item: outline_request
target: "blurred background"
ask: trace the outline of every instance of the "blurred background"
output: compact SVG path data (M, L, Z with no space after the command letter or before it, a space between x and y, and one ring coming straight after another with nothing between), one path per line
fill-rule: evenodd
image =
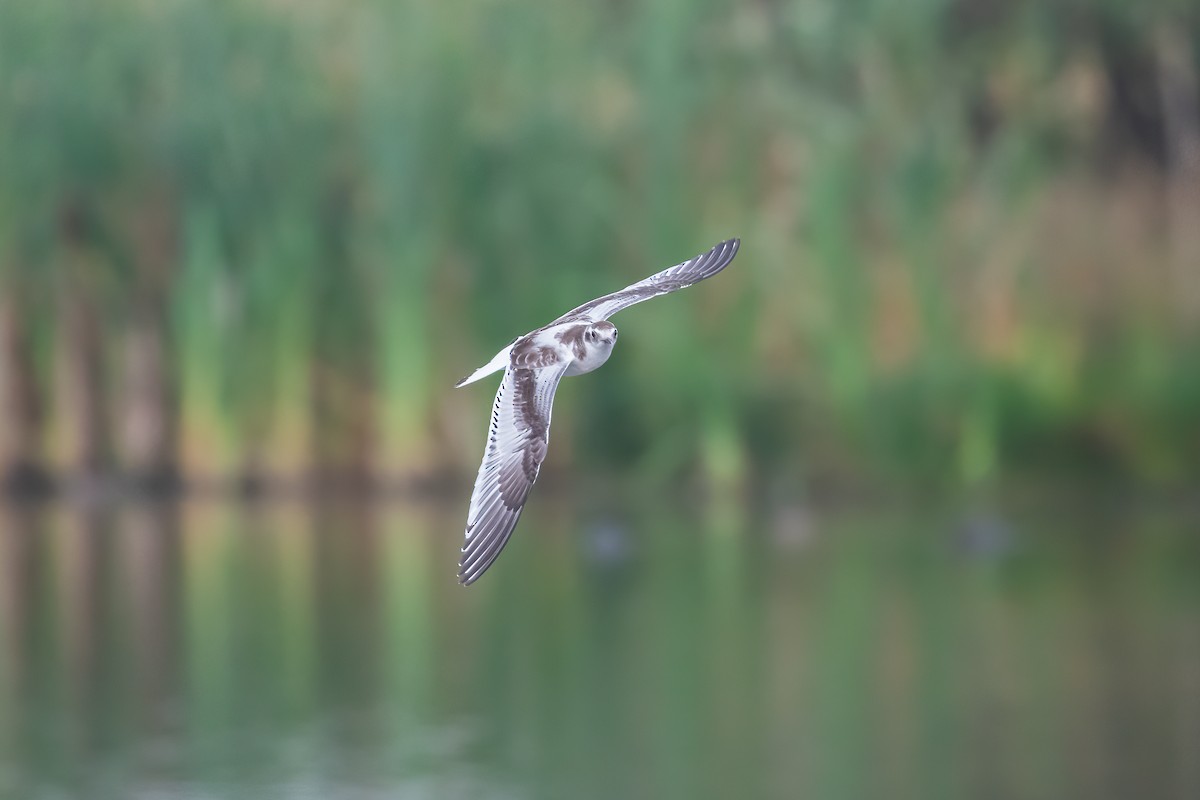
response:
M852 0L626 0L585 4L511 0L200 0L0 3L0 617L0 797L1200 797L1200 139L1200 10L1189 0ZM470 591L453 583L466 503L482 450L494 382L449 388L515 336L734 235L744 242L734 266L709 283L621 314L622 343L602 372L562 384L548 462L510 552Z

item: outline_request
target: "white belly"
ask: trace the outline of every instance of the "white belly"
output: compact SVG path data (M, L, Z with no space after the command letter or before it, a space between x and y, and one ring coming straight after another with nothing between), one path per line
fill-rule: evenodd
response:
M564 374L570 376L582 374L595 370L607 361L613 349L613 343L590 344L585 348L584 357L574 359Z

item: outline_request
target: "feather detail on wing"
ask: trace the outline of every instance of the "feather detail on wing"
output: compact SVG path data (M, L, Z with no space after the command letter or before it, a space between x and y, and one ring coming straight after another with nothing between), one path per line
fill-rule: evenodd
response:
M508 368L494 402L487 446L472 494L466 529L466 538L459 564L459 581L465 585L472 583L491 565L511 536L546 454L553 399L557 387L570 361L563 360L540 368L521 366L515 363Z
M605 320L621 310L650 298L685 288L717 274L730 263L738 251L740 240L735 238L722 242L707 252L682 263L669 268L621 290L593 300L576 308L554 321L551 325L582 318L597 320Z

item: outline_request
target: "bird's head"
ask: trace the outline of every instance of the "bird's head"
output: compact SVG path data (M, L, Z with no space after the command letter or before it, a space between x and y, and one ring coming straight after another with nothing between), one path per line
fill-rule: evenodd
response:
M587 341L598 344L602 343L610 346L614 344L617 338L617 329L612 323L606 320L602 320L589 326L585 334Z

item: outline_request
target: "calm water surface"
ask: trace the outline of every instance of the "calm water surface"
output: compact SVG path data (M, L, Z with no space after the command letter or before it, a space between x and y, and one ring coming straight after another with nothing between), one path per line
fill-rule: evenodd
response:
M4 509L0 521L0 798L561 798L1200 798L1200 522L1187 510L1096 511L1080 501L974 517L948 508L761 509L680 503L649 510L593 513L547 494L531 507L509 549L480 583L466 590L453 581L463 509L387 505L356 507L180 505L85 512L73 508Z

